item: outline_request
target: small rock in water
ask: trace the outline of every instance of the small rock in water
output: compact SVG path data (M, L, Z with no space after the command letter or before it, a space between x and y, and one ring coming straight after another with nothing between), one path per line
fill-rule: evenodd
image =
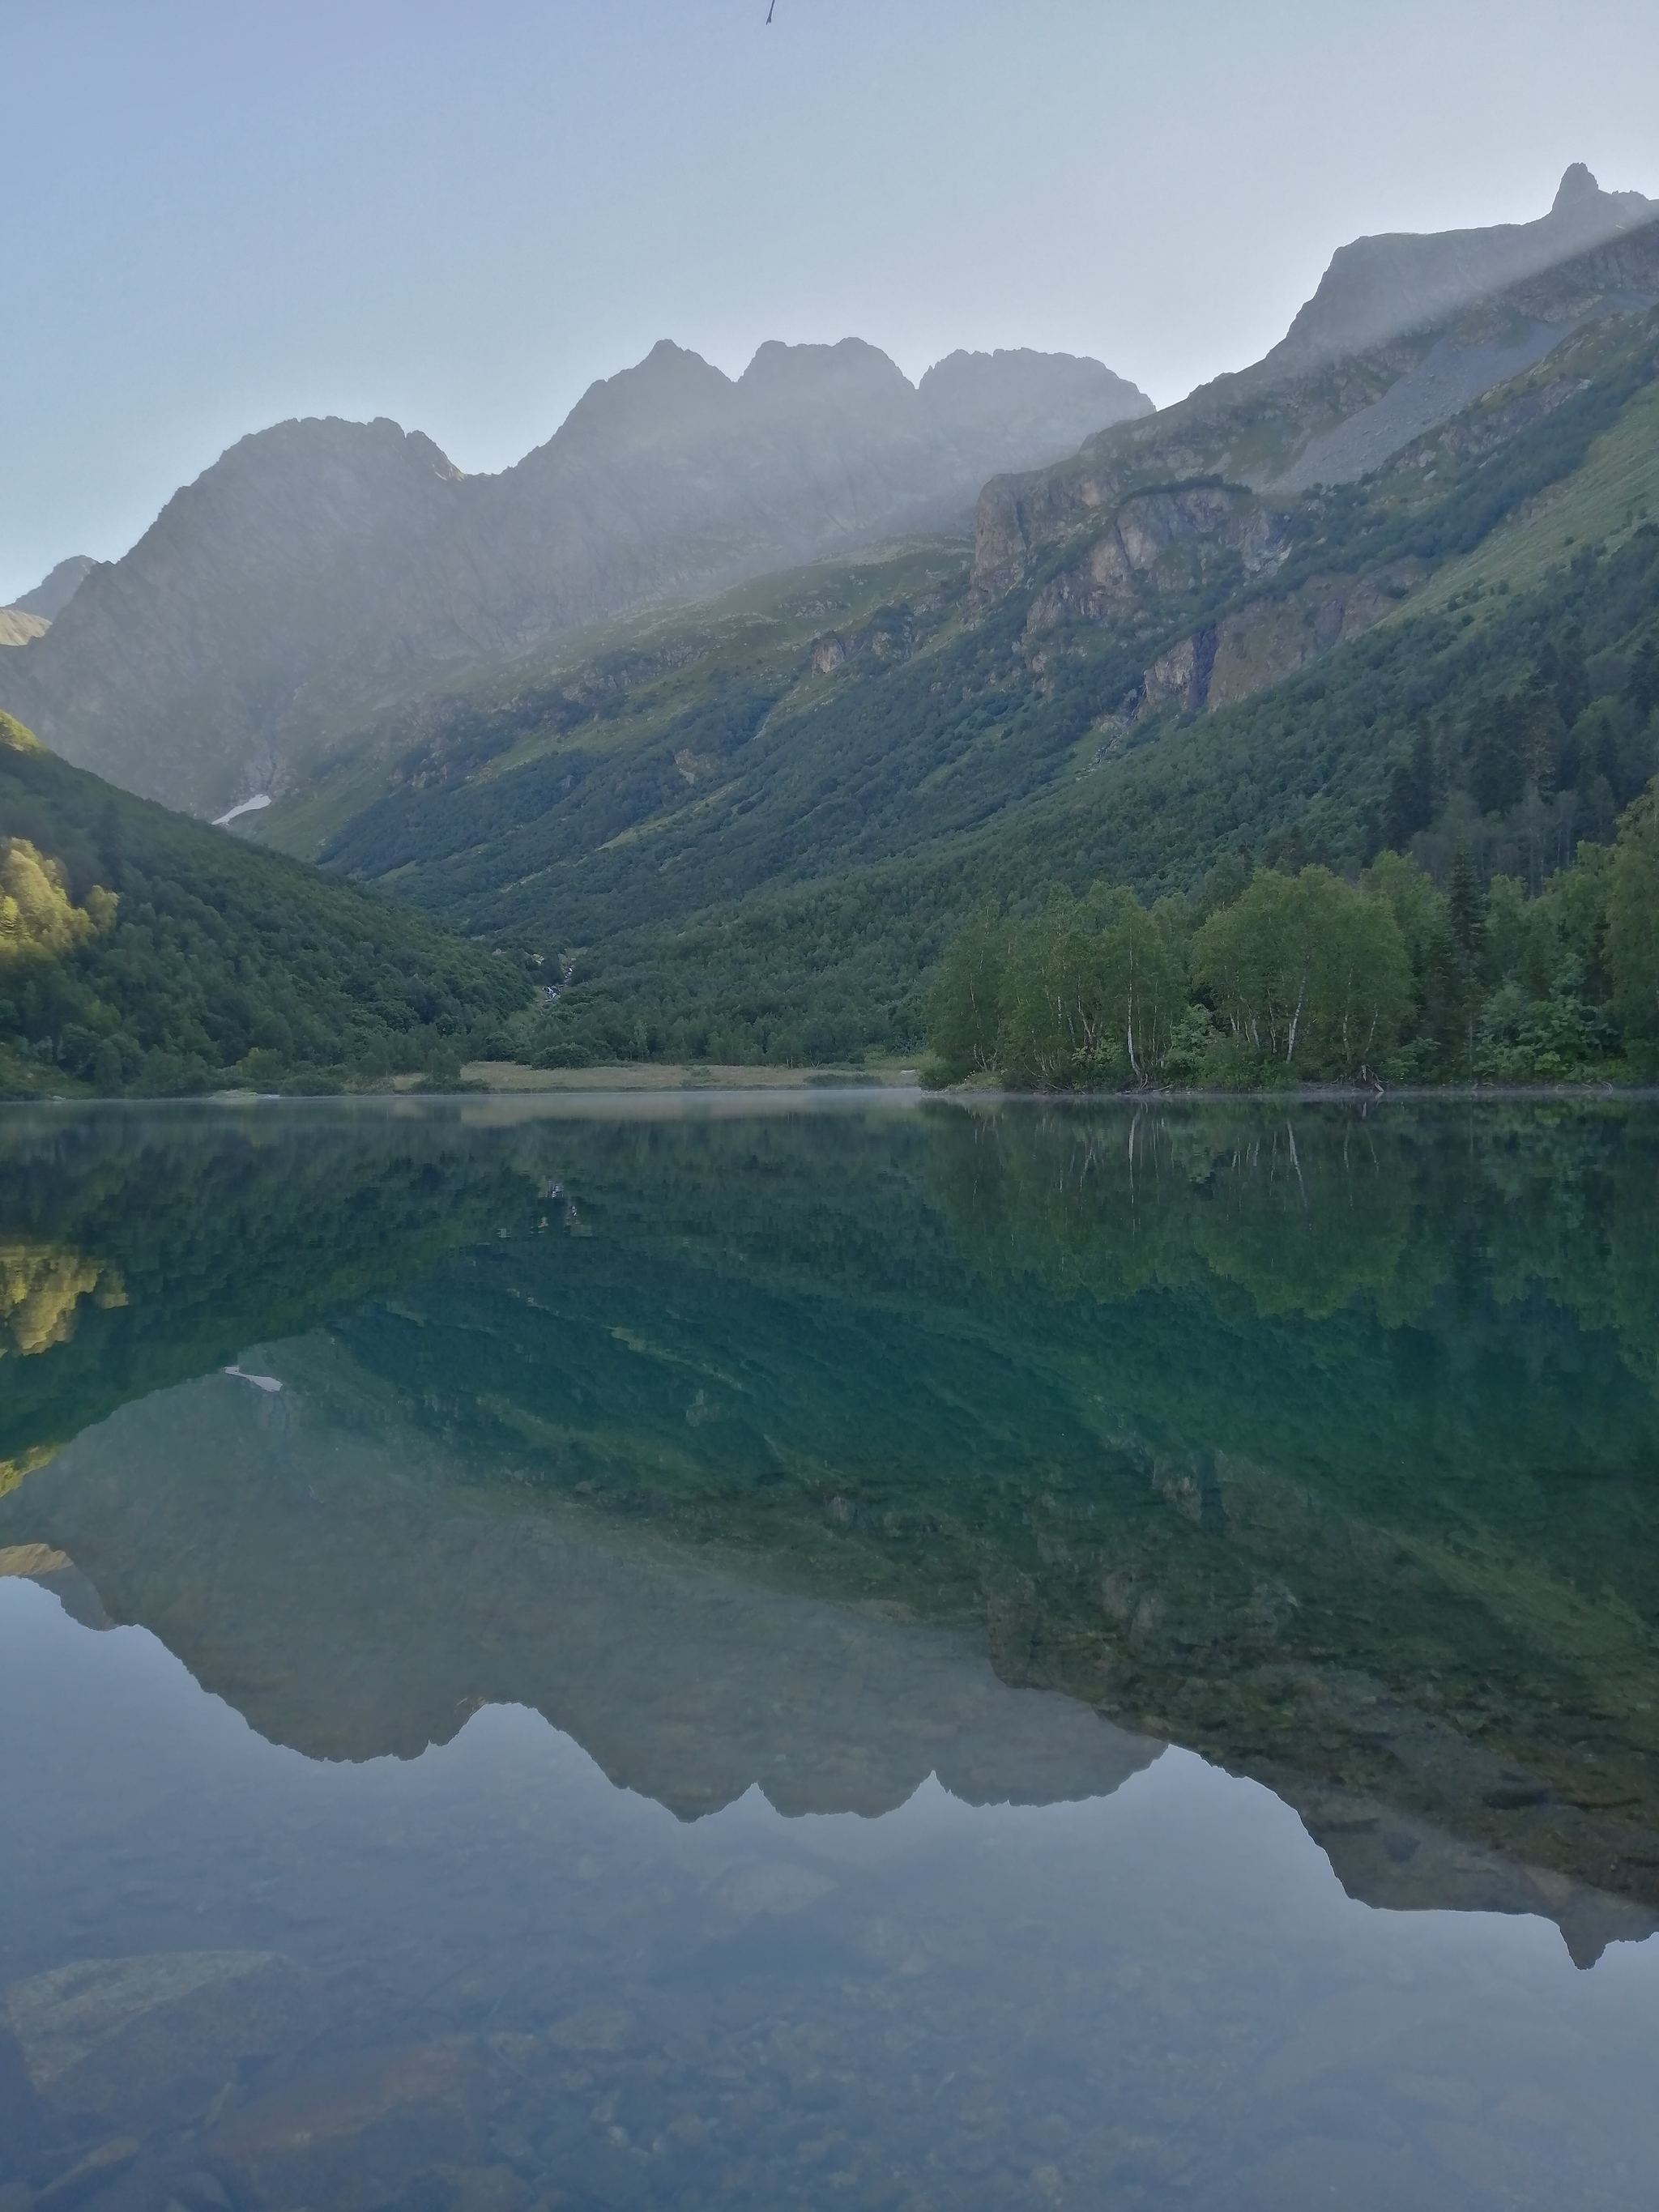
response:
M470 2047L441 2042L374 2051L300 2076L238 2111L222 2126L207 2148L220 2160L239 2164L275 2157L361 2135L382 2119L417 2107L429 2112L465 2104L477 2084L477 2062Z
M199 2169L185 2176L177 2185L191 2212L231 2212L230 2199L215 2175Z

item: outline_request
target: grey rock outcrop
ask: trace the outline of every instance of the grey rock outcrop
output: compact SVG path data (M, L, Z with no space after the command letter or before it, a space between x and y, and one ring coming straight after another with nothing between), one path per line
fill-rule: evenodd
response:
M14 609L0 608L0 647L17 648L44 635L50 626L50 623L40 616L20 612Z
M1089 533L1132 496L1218 479L1272 498L1289 498L1312 483L1354 482L1495 388L1525 373L1595 317L1645 308L1659 300L1659 205L1635 194L1595 195L1605 235L1577 242L1572 222L1510 226L1494 233L1443 234L1458 246L1444 264L1428 253L1434 282L1373 285L1364 313L1312 316L1312 301L1285 341L1249 369L1221 377L1152 416L1106 428L1070 456L1041 471L1005 475L987 483L975 508L975 589L990 597L1022 580L1035 556L1075 532ZM1338 332L1382 325L1387 333L1346 349ZM1500 242L1488 256L1468 242L1491 237ZM1431 238L1403 241L1412 248L1439 246Z
M1553 213L1538 223L1426 240L1363 240L1337 257L1331 276L1284 343L1249 371L1223 378L1149 419L1109 428L1050 469L992 480L976 507L974 596L982 604L1040 575L1025 623L1026 648L1056 626L1092 623L1152 644L1138 684L1102 723L1102 758L1126 741L1132 725L1174 707L1190 714L1238 703L1385 617L1425 573L1421 558L1389 558L1362 574L1316 574L1266 597L1261 586L1289 555L1302 496L1357 479L1413 464L1429 483L1442 460L1484 459L1582 390L1602 347L1659 301L1659 205L1635 194L1601 194L1586 172L1569 172ZM1229 605L1208 608L1201 627L1171 639L1171 615L1231 562L1238 580Z

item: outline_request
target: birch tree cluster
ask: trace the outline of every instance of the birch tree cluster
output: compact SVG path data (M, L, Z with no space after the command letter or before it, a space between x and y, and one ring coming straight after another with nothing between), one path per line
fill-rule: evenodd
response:
M1080 896L1061 884L1025 908L986 904L947 945L929 1004L929 1044L936 1078L1044 1091L1267 1086L1309 1081L1374 1087L1384 1082L1520 1084L1631 1079L1659 1073L1659 787L1626 809L1613 847L1588 844L1534 896L1522 878L1499 874L1484 882L1467 846L1456 848L1443 884L1411 859L1387 851L1352 883L1317 864L1291 872L1236 861L1216 870L1188 899L1163 898L1148 910L1127 889L1097 884Z

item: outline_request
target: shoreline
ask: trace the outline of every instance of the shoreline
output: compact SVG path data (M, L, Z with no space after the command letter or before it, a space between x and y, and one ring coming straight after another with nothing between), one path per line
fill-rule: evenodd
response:
M500 1094L635 1091L747 1091L919 1088L916 1067L884 1062L867 1068L637 1061L605 1064L582 1068L538 1069L510 1062L482 1062L463 1065L460 1077L469 1090Z
M1313 1083L1242 1090L1198 1087L1046 1091L1014 1089L979 1081L927 1087L915 1067L895 1058L872 1065L791 1066L724 1063L614 1062L579 1068L538 1069L504 1061L464 1063L455 1088L430 1087L418 1074L392 1078L369 1087L258 1091L238 1087L204 1092L114 1095L44 1091L0 1096L0 1109L208 1105L247 1109L274 1104L408 1106L422 1103L647 1098L769 1099L776 1103L862 1099L963 1107L1022 1104L1054 1109L1197 1105L1348 1106L1367 1111L1392 1103L1651 1101L1659 1097L1659 1083L1588 1082L1521 1085L1472 1084L1368 1086Z

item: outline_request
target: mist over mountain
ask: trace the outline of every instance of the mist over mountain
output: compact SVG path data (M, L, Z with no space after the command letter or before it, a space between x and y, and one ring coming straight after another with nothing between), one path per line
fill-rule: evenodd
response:
M1489 295L1659 216L1659 204L1636 191L1604 192L1585 164L1575 163L1565 171L1550 211L1533 222L1428 234L1389 234L1364 237L1338 250L1312 299L1299 311L1285 337L1260 363L1258 374L1311 368L1432 324Z
M1586 170L1568 171L1552 216L1532 226L1359 242L1337 254L1325 282L1279 345L1249 370L1222 377L1144 421L1105 428L1061 462L988 483L976 507L975 583L983 595L1004 592L1069 539L1089 542L1083 567L1055 576L1047 588L1048 620L1066 606L1103 611L1120 586L1152 571L1176 546L1235 551L1249 574L1272 574L1288 550L1278 518L1310 487L1350 484L1372 475L1425 434L1551 357L1586 326L1650 307L1659 301L1659 205L1636 194L1601 195ZM1343 332L1374 333L1349 343ZM1121 511L1128 533L1109 520Z
M209 815L256 790L281 789L299 763L388 702L483 660L507 658L646 602L702 595L754 573L921 528L966 527L979 485L999 468L1057 459L1101 424L1152 411L1146 396L1095 362L1026 353L951 356L915 387L879 350L852 338L835 346L763 346L738 380L665 340L639 366L592 387L552 439L499 477L465 478L429 440L389 422L289 422L243 440L176 497L123 561L94 571L47 633L6 659L0 698L58 751L138 793Z
M1461 836L1483 871L1539 884L1586 841L1603 848L1654 773L1659 479L1659 217L1380 346L1266 383L1233 375L1153 416L1104 430L1048 470L994 478L981 496L971 568L958 541L939 539L803 569L422 700L363 733L315 787L258 815L258 837L344 869L474 933L560 955L565 987L517 1050L548 1066L626 1058L830 1060L871 1048L915 1053L939 949L981 899L1040 903L1042 885L1127 884L1144 899L1194 895L1212 870L1314 860L1352 877L1380 849L1413 850L1438 882ZM1412 772L1430 716L1431 761Z
M340 763L362 763L359 808L386 787L365 732L466 681L578 651L616 619L919 532L975 531L974 603L981 609L1048 564L1032 627L1115 619L1163 563L1241 562L1245 577L1275 574L1286 550L1280 515L1312 486L1352 483L1553 354L1579 330L1659 298L1659 205L1634 192L1606 192L1577 164L1540 220L1483 230L1361 239L1342 248L1283 341L1259 362L1162 410L1097 362L1024 351L948 356L914 385L872 345L763 345L738 379L665 340L637 365L590 387L552 438L498 476L465 477L430 440L389 422L290 421L242 440L175 498L124 560L86 572L43 635L28 634L84 563L62 564L0 658L0 702L68 758L131 790L212 817L258 792L293 799ZM1172 663L1144 692L1209 697L1208 684ZM1255 686L1304 652L1277 644L1247 678Z

